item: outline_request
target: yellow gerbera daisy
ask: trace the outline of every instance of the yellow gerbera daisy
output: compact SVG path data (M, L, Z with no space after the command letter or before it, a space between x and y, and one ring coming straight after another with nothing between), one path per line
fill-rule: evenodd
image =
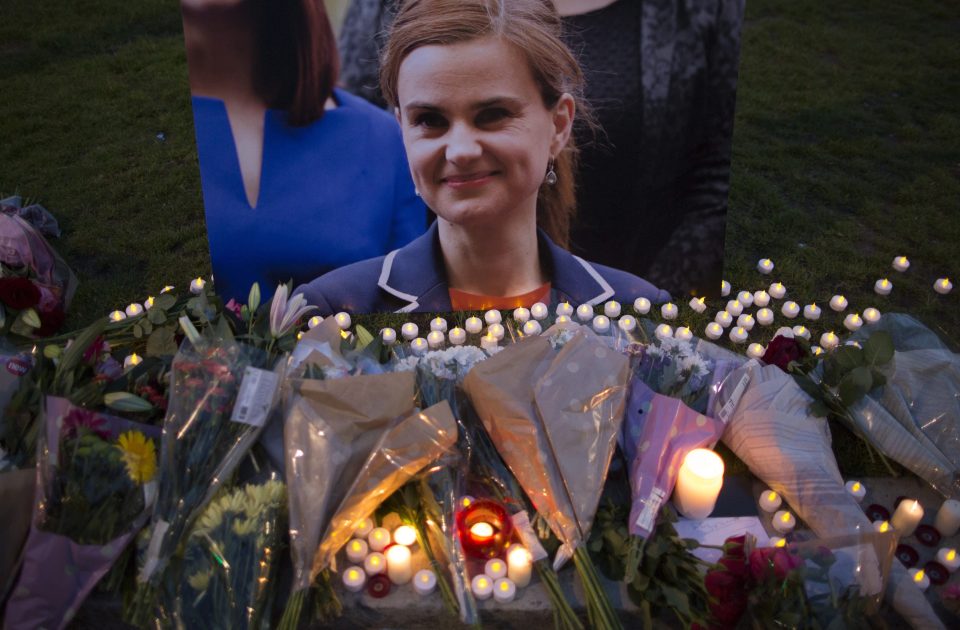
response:
M117 446L121 451L130 479L138 484L143 484L152 480L156 473L156 454L154 442L138 431L127 431L120 435Z

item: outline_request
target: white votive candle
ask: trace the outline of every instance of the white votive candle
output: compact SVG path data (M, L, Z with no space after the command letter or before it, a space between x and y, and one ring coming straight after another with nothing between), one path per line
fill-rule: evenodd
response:
M822 334L820 338L820 346L824 349L829 351L835 349L839 344L839 338L834 332L830 331Z
M960 554L953 548L942 548L938 550L937 557L937 561L946 568L951 573L956 572L959 567L960 569Z
M772 324L774 320L774 312L769 308L762 308L757 311L756 318L758 323L764 326Z
M815 321L820 319L821 313L821 309L814 303L805 306L803 312L805 318L811 321Z
M855 498L858 503L862 501L866 494L866 489L862 483L858 481L852 480L845 484L846 491Z
M514 321L521 325L525 323L530 320L531 315L530 310L524 307L519 307L514 310L512 314Z
M749 308L753 304L754 300L753 293L746 291L740 291L737 296L737 301L745 308Z
M138 303L132 303L125 308L125 314L129 317L134 317L139 315L143 313L144 309L142 305Z
M768 306L770 299L770 295L764 290L759 290L754 293L754 307L760 308Z
M358 564L362 563L368 554L369 549L366 541L358 539L352 539L346 546L346 554L348 559L351 563Z
M751 343L747 349L747 355L752 358L756 359L760 359L764 355L765 351L765 347L758 343Z
M830 308L837 312L841 312L846 309L849 303L847 299L842 295L834 295L829 302Z
M318 315L316 315L309 318L307 322L308 329L312 329L322 323L324 318Z
M404 340L411 341L417 337L419 333L419 329L417 325L411 322L406 322L401 327L401 334Z
M390 531L382 527L377 527L372 529L368 536L368 542L370 550L374 552L378 552L384 549L391 541Z
M811 336L809 329L802 325L797 325L792 328L793 334L794 332L794 337L801 337L805 339L809 340Z
M774 515L771 524L776 531L782 534L786 534L792 531L796 524L796 520L791 512L784 510L779 510Z
M771 284L768 288L768 292L771 297L775 299L782 299L786 293L786 288L779 282Z
M401 544L394 544L387 549L386 553L387 569L387 574L393 584L401 585L410 582L413 574L411 560L411 552L408 546Z
M148 297L143 304L144 310L148 310L153 307L155 301L154 297L150 296L148 296Z
M674 332L673 336L676 339L684 341L690 341L693 337L692 332L689 327L683 326L677 328Z
M811 349L811 353L815 356L819 356L823 353L823 349L818 345L814 345L809 349Z
M484 314L484 321L489 325L502 323L502 316L499 310L493 309L489 309Z
M885 533L891 531L891 526L889 521L883 520L877 520L872 523L874 531L880 533Z
M860 329L863 324L863 320L858 313L850 313L844 318L843 325L849 330L854 332Z
M711 322L706 326L705 330L705 334L709 339L714 340L719 339L723 335L724 329L719 323L715 322Z
M939 278L934 284L934 290L939 294L947 295L953 289L953 285L948 278Z
M592 325L593 330L598 333L605 333L609 331L610 327L610 320L607 316L603 315L598 315L593 318Z
M483 323L481 319L475 316L470 316L465 322L464 327L466 331L470 334L477 334L481 332L483 327Z
M361 538L366 538L370 533L374 527L374 523L372 519L366 518L359 521L357 526L354 532L354 536Z
M494 558L486 561L484 568L484 573L494 581L507 575L507 563L503 560L499 558Z
M729 334L729 338L733 343L737 344L741 344L747 341L749 335L747 330L741 326L737 326L732 329Z
M340 312L335 315L335 320L338 326L342 330L348 330L350 327L352 322L351 317L348 313L344 312Z
M725 280L722 280L721 285L721 297L725 297L729 295L731 290L731 286L729 282Z
M960 528L960 501L949 499L944 501L937 513L934 526L943 537L950 537L956 534Z
M725 309L731 316L736 317L743 313L743 305L739 301L735 300L731 300L727 302Z
M417 539L416 535L416 531L411 525L401 525L394 530L393 537L394 542L401 545L410 546L416 543Z
M929 588L930 582L929 578L922 569L915 568L911 568L908 572L915 585L922 591L924 591Z
M344 571L342 578L343 585L349 592L359 592L364 588L366 581L366 574L364 570L358 566L351 566Z
M664 319L671 320L676 319L678 313L678 309L676 305L671 302L669 302L661 306L661 314Z
M427 334L427 342L430 349L435 350L440 349L444 346L446 338L444 333L438 330L433 330Z
M134 352L127 356L124 360L123 365L124 369L126 369L134 367L142 362L142 358Z
M508 549L507 556L507 575L518 587L522 588L528 585L531 577L532 563L532 557L529 551L523 545L515 544Z
M644 297L638 297L634 302L634 310L639 314L646 314L650 311L651 305L650 300Z
M498 340L502 340L505 334L505 329L503 325L499 323L492 323L487 328L487 334L491 335Z
M175 287L171 285L165 285L160 291L161 294L166 293L173 291Z
M698 313L702 313L706 310L705 297L697 298L695 297L690 300L689 305L691 309Z
M770 490L762 493L759 500L759 507L765 512L772 513L777 511L780 507L782 503L782 498L778 493L772 490Z
M733 321L733 317L729 312L725 311L719 311L715 316L714 321L721 326L725 328L731 325Z
M899 256L894 258L892 262L892 266L896 271L900 272L904 272L910 267L910 263L906 256Z
M660 339L672 338L673 334L673 328L667 324L659 324L655 330L655 336Z
M890 294L894 285L886 278L876 280L874 287L874 291L879 295L885 296Z
M547 306L543 302L538 302L533 304L530 311L532 317L537 320L541 320L547 317L549 313Z
M788 301L783 304L781 309L781 313L786 317L790 319L796 318L800 311L799 305L793 301Z
M737 317L737 326L742 327L748 331L751 331L754 327L756 322L754 316L748 313L744 313Z
M784 537L776 536L771 536L769 539L769 546L776 548L782 548L786 546L786 540Z
M474 577L471 582L471 589L474 595L477 600L485 600L491 597L493 590L493 581L485 573Z
M425 596L431 594L434 590L437 584L437 578L433 571L429 569L420 569L415 575L413 579L413 586L416 593L421 596Z
M527 336L532 336L541 334L542 330L542 326L538 321L534 320L529 320L523 324L522 329L522 333Z
M204 289L206 282L200 276L191 281L190 286L190 292L194 294L200 294Z
M792 327L786 326L777 329L773 337L782 336L788 338L793 338L794 336Z
M494 598L498 603L507 603L514 600L516 593L516 585L509 578L503 577L495 580L493 592Z
M563 315L558 315L553 323L558 324L568 324L572 322L571 318L569 316Z
M765 258L758 261L757 265L757 269L760 273L765 274L770 274L774 268L774 264L769 258Z
M376 575L385 572L387 569L387 562L383 553L379 552L371 552L365 559L363 565L364 570L368 576Z
M446 319L438 316L430 321L430 331L438 331L444 333L447 331L447 327L448 325Z
M609 318L613 319L619 317L621 313L622 309L621 305L618 301L609 300L604 305L604 314Z
M637 321L634 317L629 315L625 315L618 320L618 326L622 331L626 332L630 332L636 329Z
M118 322L123 320L127 317L124 311L116 310L111 312L108 317L111 322Z
M724 465L722 459L713 451L701 448L692 450L686 455L680 468L674 493L674 502L681 513L689 519L704 519L713 511L718 496L723 484Z
M863 318L865 322L871 324L875 323L879 321L881 317L881 313L877 308L869 307L864 310L863 314Z
M455 346L459 346L465 343L467 337L466 332L463 328L455 327L448 332L448 338L451 344Z
M562 316L571 317L574 313L574 307L567 302L562 302L556 306L555 312L557 316Z
M581 322L586 322L592 320L594 314L594 310L592 306L587 304L582 304L577 307L576 311L576 315L577 319Z
M481 338L481 348L486 351L491 352L497 349L498 345L498 341L496 337L488 333Z
M913 534L917 526L923 517L924 511L918 500L904 499L899 504L891 520L891 525L901 537L907 537Z
M427 340L421 337L417 337L411 341L411 350L415 356L421 356L425 355L430 348Z

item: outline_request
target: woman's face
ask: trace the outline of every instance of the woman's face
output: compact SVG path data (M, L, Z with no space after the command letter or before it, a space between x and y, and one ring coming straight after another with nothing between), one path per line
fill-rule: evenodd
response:
M414 182L428 206L443 219L461 226L489 224L526 211L535 218L537 192L545 176L549 160L558 154L568 140L574 112L573 98L565 93L553 109L546 108L523 53L512 45L492 36L455 44L426 46L415 49L401 63L398 75L399 120Z

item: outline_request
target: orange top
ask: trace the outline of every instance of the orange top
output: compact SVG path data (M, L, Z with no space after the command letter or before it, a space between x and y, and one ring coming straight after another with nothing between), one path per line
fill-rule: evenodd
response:
M537 302L548 303L552 283L548 282L527 293L517 296L501 297L478 295L450 288L449 292L452 310L457 311L475 311L493 309L503 310L521 307L529 307Z

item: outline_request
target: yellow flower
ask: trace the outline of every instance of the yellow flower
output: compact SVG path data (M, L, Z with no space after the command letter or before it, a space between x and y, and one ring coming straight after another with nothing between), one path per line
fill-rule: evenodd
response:
M143 484L152 480L156 473L156 454L154 442L138 431L127 431L120 435L117 447L122 451L122 458L126 466L129 478L138 484Z

